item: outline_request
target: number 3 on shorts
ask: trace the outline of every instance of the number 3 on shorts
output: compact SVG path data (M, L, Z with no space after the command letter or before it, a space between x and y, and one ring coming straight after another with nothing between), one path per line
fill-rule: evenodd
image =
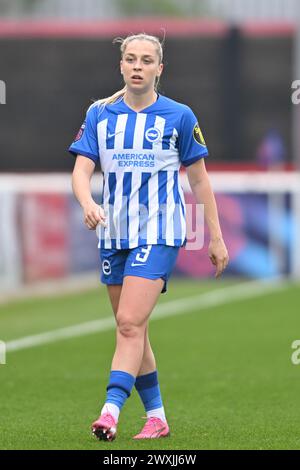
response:
M150 253L152 246L153 245L150 245L146 248L141 248L141 252L136 255L136 261L142 262L146 262Z

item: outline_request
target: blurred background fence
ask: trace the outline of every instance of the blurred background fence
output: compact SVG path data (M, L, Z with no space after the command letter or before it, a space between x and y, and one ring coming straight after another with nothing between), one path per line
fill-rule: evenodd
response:
M164 15L181 17L186 16L197 16L202 15L221 18L231 21L240 21L252 19L257 20L265 19L269 21L276 20L287 20L294 21L300 11L298 0L184 0L153 0L149 3L139 0L88 0L0 0L1 16L8 18L27 18L34 19L47 17L52 18L80 19L111 18L121 17L125 15Z
M300 238L299 177L299 108L291 102L291 85L293 80L300 79L299 60L299 40L300 2L292 0L215 0L182 2L175 0L144 2L132 0L106 2L102 0L12 1L0 0L0 80L7 85L5 105L0 105L0 270L0 291L16 290L24 285L31 285L41 280L60 279L98 269L97 239L83 226L81 211L71 192L70 176L74 160L65 152L83 120L85 110L94 99L111 94L122 86L118 65L120 52L112 44L113 37L143 31L163 37L166 33L165 52L165 68L161 84L161 93L190 105L198 117L209 147L210 155L207 164L217 196L224 236L229 246L231 262L226 275L264 278L279 275L300 277L299 242ZM205 249L198 252L182 250L176 268L176 275L198 277L213 276ZM187 202L194 202L183 171L181 175ZM93 185L95 197L99 198L101 191L101 177L97 173Z

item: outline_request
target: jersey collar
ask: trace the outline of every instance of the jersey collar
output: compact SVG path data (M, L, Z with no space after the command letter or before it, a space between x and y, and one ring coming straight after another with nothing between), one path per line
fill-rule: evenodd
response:
M154 108L159 104L161 99L161 95L157 92L157 100L154 102L149 106L137 112L126 104L123 97L117 103L113 104L112 103L112 107L117 107L116 111L124 111L124 112L136 114L141 113L146 113L151 112L153 108Z

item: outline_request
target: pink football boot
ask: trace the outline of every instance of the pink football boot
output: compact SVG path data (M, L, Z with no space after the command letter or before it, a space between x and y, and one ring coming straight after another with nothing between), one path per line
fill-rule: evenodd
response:
M133 437L133 439L153 439L157 438L166 437L170 435L169 427L167 423L156 417L151 417L149 418L148 418L146 423L141 432Z
M92 425L92 432L96 437L97 439L107 441L112 441L116 438L117 428L117 424L115 420L111 414L109 413L103 413Z

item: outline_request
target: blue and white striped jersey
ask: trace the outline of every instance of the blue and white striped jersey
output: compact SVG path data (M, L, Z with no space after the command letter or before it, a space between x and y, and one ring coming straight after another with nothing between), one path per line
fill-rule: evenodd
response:
M86 118L69 150L73 154L86 156L95 162L100 161L101 169L104 175L103 205L106 215L107 228L102 228L99 247L104 248L126 249L148 244L163 244L173 246L183 246L186 240L185 201L179 178L180 165L188 166L209 154L195 115L189 107L159 94L157 101L139 112L134 111L124 102L123 97L113 104L105 105L96 102L91 105L87 112Z

